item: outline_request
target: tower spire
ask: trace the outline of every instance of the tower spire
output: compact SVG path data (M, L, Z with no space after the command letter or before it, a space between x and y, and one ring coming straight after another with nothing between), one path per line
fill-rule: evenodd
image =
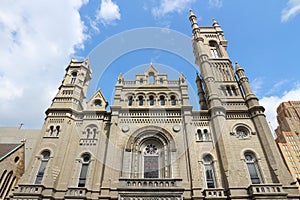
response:
M197 18L195 14L194 14L192 10L190 10L190 14L189 21L190 19L193 34L193 38L197 40L201 39L200 34L200 29L197 22Z

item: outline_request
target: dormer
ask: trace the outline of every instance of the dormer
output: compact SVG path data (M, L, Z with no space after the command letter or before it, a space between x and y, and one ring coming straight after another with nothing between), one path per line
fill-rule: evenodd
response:
M96 92L90 99L87 103L87 110L88 110L105 111L107 106L108 106L108 103L103 94L101 90L99 88Z

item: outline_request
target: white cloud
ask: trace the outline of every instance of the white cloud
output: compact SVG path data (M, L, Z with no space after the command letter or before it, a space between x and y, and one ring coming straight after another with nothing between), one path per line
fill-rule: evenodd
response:
M280 103L286 101L296 100L300 100L300 83L298 83L295 88L289 91L286 91L281 97L277 96L264 97L260 100L260 104L265 107L266 110L265 113L269 122L270 122L272 129L278 128L277 127L278 125L277 120L276 118L277 114L276 110Z
M1 59L0 68L0 114L0 126L16 126L22 122L28 127L41 128L44 115L44 111L49 105L49 96L53 97L53 91L57 91L57 88L63 77L64 69L68 63L70 56L74 53L76 48L82 48L86 37L84 33L84 25L80 17L79 9L87 1L81 0L74 0L64 1L58 0L46 1L42 0L18 1L5 0L1 1L0 14L0 39L1 43L0 54Z
M294 17L298 14L300 13L300 0L289 0L285 8L282 10L281 15L281 22L285 22L292 18L293 17Z
M209 0L209 5L212 7L221 8L223 4L222 0Z
M157 17L159 17L169 13L175 12L179 13L188 8L191 4L192 3L196 1L194 0L161 0L159 7L154 7L152 10L152 14Z
M101 21L103 25L112 24L116 21L114 20L120 20L121 18L120 10L118 5L110 0L102 0L101 3L101 5L96 17L96 19Z

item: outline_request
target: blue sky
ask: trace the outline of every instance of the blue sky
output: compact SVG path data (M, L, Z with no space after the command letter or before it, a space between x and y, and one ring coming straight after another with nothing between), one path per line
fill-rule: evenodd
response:
M116 36L124 36L128 31L145 30L150 27L162 28L166 31L180 34L188 38L192 35L189 20L189 11L191 7L197 16L199 26L211 26L213 17L218 21L225 33L225 38L229 41L228 48L229 56L233 62L238 61L240 65L244 67L255 93L266 108L266 114L274 129L276 125L276 108L281 101L300 99L300 68L298 62L300 42L299 38L300 32L299 24L300 0L266 0L262 1L218 0L132 0L128 1L114 0L71 0L67 1L55 0L51 1L39 0L21 1L3 0L0 6L0 61L0 126L17 126L24 122L24 128L41 128L45 117L44 112L50 104L64 76L64 70L72 57L81 60L91 55L95 57L95 53L99 47ZM145 67L151 62L158 66L162 72L169 72L176 77L181 72L185 72L193 92L195 73L195 66L183 56L175 54L173 50L168 51L157 48L150 48L145 46L141 49L133 49L125 54L119 55L106 66L99 66L91 62L93 72L105 67L105 73L100 76L93 75L93 86L91 90L97 89L94 85L99 83L107 99L112 103L113 86L120 71L130 77L139 70L141 74ZM110 49L98 56L100 60L108 54L113 53L114 49ZM139 39L145 37L152 39L150 34L137 37Z

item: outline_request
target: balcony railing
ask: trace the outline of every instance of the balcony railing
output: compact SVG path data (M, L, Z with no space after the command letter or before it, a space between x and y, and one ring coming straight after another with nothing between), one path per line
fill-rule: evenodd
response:
M176 188L181 187L181 185L182 179L142 179L133 179L121 178L122 179L119 179L121 188Z
M209 198L216 199L224 199L222 198L226 199L227 198L224 193L224 189L222 188L206 188L208 189L204 189L203 194L206 198L207 199L211 199Z
M248 191L250 195L266 195L270 194L274 195L285 194L285 193L282 188L282 185L278 184L253 184L248 187Z
M69 197L82 199L86 196L87 190L84 188L68 188L68 189L65 194L65 197Z
M14 193L16 194L20 193L24 195L25 194L32 195L30 196L34 195L38 195L42 194L43 190L44 190L44 186L40 185L18 185L20 186L16 189Z

